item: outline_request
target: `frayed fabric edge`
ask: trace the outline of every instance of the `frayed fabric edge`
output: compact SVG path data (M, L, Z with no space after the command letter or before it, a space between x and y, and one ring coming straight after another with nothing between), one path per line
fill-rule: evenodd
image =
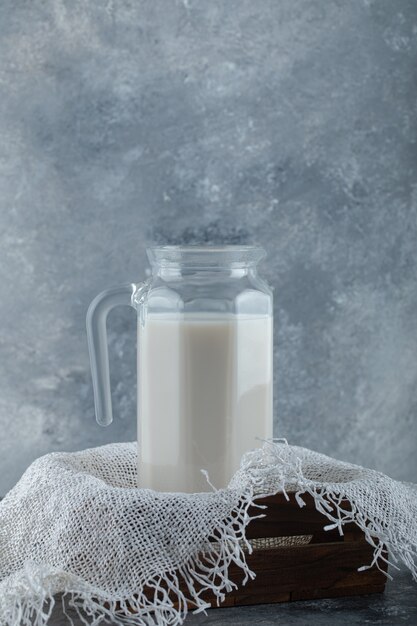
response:
M375 566L388 578L392 581L392 577L387 570L381 567L381 561L399 571L397 564L400 560L410 571L415 582L417 582L417 546L411 546L409 542L403 541L396 537L392 529L370 518L365 508L347 498L342 489L335 486L317 486L316 481L309 480L304 476L302 468L302 461L291 448L286 439L275 439L264 442L268 444L282 443L286 452L290 451L291 460L289 460L279 453L279 447L275 445L267 446L272 454L279 462L282 467L287 467L295 477L291 491L300 507L306 506L301 496L307 492L313 498L316 510L328 518L331 523L323 527L325 531L336 529L343 535L343 528L346 524L355 523L364 534L366 540L372 547L374 551L371 563L359 567L357 571L364 571ZM285 484L281 484L279 489L272 494L281 493L287 496ZM342 501L349 502L350 510L341 506ZM389 549L389 559L383 554Z

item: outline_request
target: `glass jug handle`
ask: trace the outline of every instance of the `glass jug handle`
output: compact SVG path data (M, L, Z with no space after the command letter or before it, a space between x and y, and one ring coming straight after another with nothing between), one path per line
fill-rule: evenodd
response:
M96 296L88 308L86 321L88 345L93 385L96 420L101 426L108 426L113 421L110 380L106 322L109 311L118 305L129 305L135 308L141 303L141 296L147 287L147 282L138 284L128 283L108 289Z

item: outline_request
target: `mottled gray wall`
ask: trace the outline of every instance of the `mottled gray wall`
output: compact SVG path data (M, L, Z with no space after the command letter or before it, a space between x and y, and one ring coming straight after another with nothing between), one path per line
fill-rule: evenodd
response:
M50 450L69 450L135 437L135 398L134 313L124 309L110 317L115 423L105 431L95 424L84 323L86 309L93 296L108 285L144 277L146 242L260 242L270 255L262 273L275 287L276 434L339 457L376 467L400 478L416 479L417 469L417 111L417 3L413 0L259 0L193 0L45 1L3 0L0 4L0 225L1 247L0 314L0 494L10 487L31 460Z

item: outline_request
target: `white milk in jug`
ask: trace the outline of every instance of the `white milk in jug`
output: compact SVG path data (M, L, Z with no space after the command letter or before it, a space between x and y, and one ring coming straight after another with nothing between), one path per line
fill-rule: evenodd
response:
M139 371L138 404L139 486L162 491L195 492L212 490L200 469L207 470L212 484L217 488L226 487L233 474L238 468L243 453L262 444L261 439L272 438L272 316L197 314L188 313L180 317L167 314L148 314L143 324L139 321L138 367Z

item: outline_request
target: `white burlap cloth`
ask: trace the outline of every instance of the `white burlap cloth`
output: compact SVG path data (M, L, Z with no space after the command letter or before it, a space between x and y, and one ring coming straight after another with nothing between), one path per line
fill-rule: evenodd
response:
M241 566L246 580L253 576L245 561L246 550L251 548L245 537L245 527L249 521L248 510L256 494L294 491L299 505L303 506L302 493L310 493L315 500L316 507L329 518L329 529L354 521L365 533L374 550L374 563L383 559L382 546L389 545L391 561L404 561L417 581L417 493L413 485L397 482L378 472L338 461L306 449L289 445L283 440L265 443L263 447L244 456L240 468L231 481L228 489L192 495L160 493L136 488L136 443L114 444L74 453L51 453L35 461L0 504L0 625L47 624L57 594L62 592L65 605L75 607L86 624L97 624L106 618L116 624L172 626L182 624L187 613L187 599L191 599L200 611L208 606L199 595L202 588L213 590L219 601L234 587L227 574L231 562ZM186 595L178 586L180 574L189 582ZM352 504L350 513L338 506L345 498ZM373 563L363 563L364 569Z

